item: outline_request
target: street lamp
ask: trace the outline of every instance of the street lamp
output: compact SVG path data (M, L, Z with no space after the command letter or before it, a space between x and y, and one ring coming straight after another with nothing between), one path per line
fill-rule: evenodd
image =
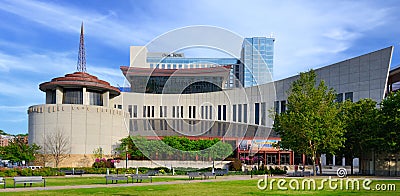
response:
M126 170L127 172L128 164L128 144L126 147Z

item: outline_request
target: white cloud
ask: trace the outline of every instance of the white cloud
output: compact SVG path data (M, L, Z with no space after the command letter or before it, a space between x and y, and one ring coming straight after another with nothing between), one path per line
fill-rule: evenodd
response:
M190 13L186 13L185 17L194 22L208 22L213 25L217 25L231 29L247 37L258 36L269 36L270 32L274 32L276 38L274 60L274 72L275 78L280 79L296 74L301 71L304 71L311 67L322 66L352 57L342 52L354 47L356 41L365 37L368 31L379 28L389 22L392 22L389 17L395 9L382 7L378 2L332 1L324 1L319 3L307 1L249 1L245 3L232 2L228 3L221 1L209 0L211 1L190 2L191 6Z
M132 44L132 41L139 42L145 42L142 40L150 39L146 33L132 28L128 20L126 24L118 20L114 11L110 11L106 14L102 14L92 10L84 9L80 9L77 7L72 7L64 5L57 5L52 3L36 1L29 1L17 0L7 1L0 2L0 8L4 11L12 13L31 21L35 22L58 31L74 33L78 33L80 31L79 24L83 21L85 24L85 32L90 32L91 36L102 40L102 42L118 48L122 45Z

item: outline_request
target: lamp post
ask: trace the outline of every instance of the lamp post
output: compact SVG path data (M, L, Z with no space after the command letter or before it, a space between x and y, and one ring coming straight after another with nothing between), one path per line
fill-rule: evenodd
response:
M126 170L127 172L128 164L128 144L126 147Z
M261 163L260 158L260 145L258 145L257 158L258 156L257 162L258 160L258 169L260 169L260 161Z
M212 174L216 173L215 172L214 159L214 151L212 151Z

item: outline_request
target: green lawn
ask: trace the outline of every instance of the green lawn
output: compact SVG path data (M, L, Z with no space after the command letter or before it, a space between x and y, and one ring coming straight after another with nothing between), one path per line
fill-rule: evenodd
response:
M362 190L358 191L334 190L326 190L306 191L286 191L276 190L277 188L276 183L273 190L259 190L257 187L257 180L243 180L241 181L223 181L192 183L165 185L151 185L141 186L119 187L95 188L58 190L44 191L20 192L0 193L3 195L78 195L86 194L84 195L399 195L400 191L372 191ZM376 183L385 184L395 184L396 188L400 187L400 181L396 180L374 180L370 187L374 187ZM322 180L317 180L318 184ZM104 181L99 183L104 184Z
M46 177L46 187L51 186L58 186L79 185L88 185L105 184L105 178L103 177L50 177ZM187 178L177 178L157 177L153 177L153 182L165 182L179 180L187 180ZM10 178L6 178L6 187L9 188L13 188L13 178L9 177ZM44 183L35 183L31 185L33 186L31 187L42 187ZM16 187L22 187L23 189L24 184L17 184ZM147 180L143 180L143 183L148 183L151 181ZM127 182L119 181L118 184L122 184ZM131 178L129 178L129 182L131 182ZM0 185L0 189L1 187L3 185Z

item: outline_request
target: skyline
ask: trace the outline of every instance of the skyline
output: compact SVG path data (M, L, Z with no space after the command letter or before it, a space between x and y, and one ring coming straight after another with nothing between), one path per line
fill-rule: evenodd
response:
M397 66L400 62L398 46L400 42L398 35L400 31L396 24L400 17L395 11L400 7L400 3L393 1L382 2L378 1L353 2L341 1L331 1L314 3L305 1L287 2L253 1L242 4L236 2L227 4L221 1L198 1L189 3L184 1L168 1L174 6L165 6L156 1L136 2L123 2L117 5L111 2L104 2L100 5L94 1L77 2L49 1L5 1L0 2L0 70L1 74L0 89L0 129L12 134L27 133L27 110L30 105L45 103L45 94L38 89L39 84L75 71L78 57L79 36L81 22L84 21L87 71L100 79L105 80L116 86L122 86L124 78L118 66L129 65L129 45L144 45L163 33L174 29L192 25L211 25L227 29L244 37L269 36L272 32L275 38L274 79L281 79L295 75L313 68L317 68L393 45L395 47L391 67Z

